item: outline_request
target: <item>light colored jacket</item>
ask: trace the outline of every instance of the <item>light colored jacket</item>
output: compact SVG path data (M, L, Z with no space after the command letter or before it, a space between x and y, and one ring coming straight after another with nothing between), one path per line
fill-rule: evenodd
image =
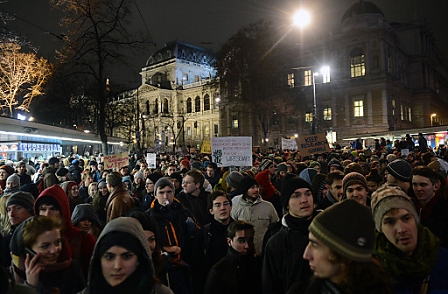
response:
M254 234L254 240L256 255L259 256L262 252L263 238L267 230L269 225L274 222L278 222L279 218L275 209L273 205L269 202L262 199L260 194L257 199L253 202L245 200L245 197L240 197L238 202L233 205L231 212L231 217L235 220L244 220L250 223L254 226L255 233Z

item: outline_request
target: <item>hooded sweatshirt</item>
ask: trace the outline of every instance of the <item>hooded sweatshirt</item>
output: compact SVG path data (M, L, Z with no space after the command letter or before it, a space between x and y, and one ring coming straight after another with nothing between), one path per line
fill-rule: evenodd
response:
M129 217L119 217L110 221L105 227L101 233L95 246L90 265L87 287L82 293L121 293L124 287L128 293L160 293L158 294L172 293L172 291L166 287L156 283L153 278L154 271L151 259L151 253L148 242L146 238L141 225L136 219ZM133 252L138 255L139 265L132 275L120 284L115 287L111 287L104 279L101 267L101 250L105 236L114 232L119 232L128 234L139 242L141 252Z
M64 191L59 185L54 185L42 191L36 200L34 207L35 215L39 215L39 205L42 204L42 198L47 196L52 198L59 204L61 217L63 223L64 229L62 233L70 245L72 256L80 265L84 275L87 276L88 268L91 256L92 256L93 250L95 243L95 239L92 235L88 234L73 226L70 212L67 194Z

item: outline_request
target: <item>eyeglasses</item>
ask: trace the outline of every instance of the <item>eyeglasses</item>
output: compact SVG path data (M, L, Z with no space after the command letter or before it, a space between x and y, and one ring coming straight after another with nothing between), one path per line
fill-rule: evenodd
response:
M222 203L214 203L213 206L217 208L220 208L222 206L229 206L230 204L230 202L228 201L226 201Z

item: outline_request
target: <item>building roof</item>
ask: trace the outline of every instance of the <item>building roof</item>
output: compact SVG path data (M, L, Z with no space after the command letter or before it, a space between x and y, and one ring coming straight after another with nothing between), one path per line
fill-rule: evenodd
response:
M376 14L381 15L384 19L384 13L374 4L370 2L365 2L361 0L360 1L349 8L346 12L342 18L341 22L342 22L353 15L354 14L358 15L367 14Z

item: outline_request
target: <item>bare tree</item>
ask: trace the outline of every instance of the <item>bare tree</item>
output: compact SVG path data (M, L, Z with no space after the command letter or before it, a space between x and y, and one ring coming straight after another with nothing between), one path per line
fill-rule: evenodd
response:
M68 29L64 39L67 45L59 52L62 61L72 66L71 72L83 73L90 76L93 84L97 87L93 97L98 103L98 129L102 144L103 153L107 153L106 108L108 94L106 90L106 79L116 66L127 67L126 55L141 48L148 43L146 39L151 38L148 33L145 38L134 31L129 24L132 22L131 7L136 3L132 0L51 0L52 4L64 11L66 16L62 20L62 25Z
M43 57L39 58L33 53L20 53L21 47L18 43L12 42L0 43L0 108L2 108L3 112L12 117L15 110L29 111L30 104L34 98L43 94L43 86L51 74L51 65Z

